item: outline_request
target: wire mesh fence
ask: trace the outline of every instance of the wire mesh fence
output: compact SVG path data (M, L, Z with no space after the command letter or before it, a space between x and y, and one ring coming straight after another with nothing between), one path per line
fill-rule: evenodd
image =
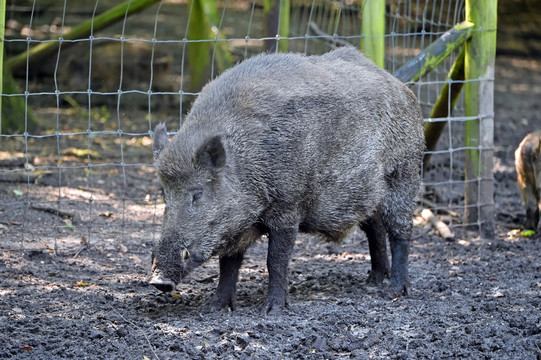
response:
M12 85L4 87L2 94L3 107L0 132L0 230L2 237L27 248L46 246L59 249L95 241L112 241L127 236L156 237L164 208L152 161L151 144L152 130L160 122L168 122L171 129L180 126L202 84L222 72L227 66L264 51L291 51L309 54L320 54L347 43L357 47L368 37L363 31L363 11L368 1L293 0L277 2L226 0L215 3L205 10L203 1L170 0L117 2L108 0L80 2L33 0L7 1L5 40L6 61L4 85L13 77ZM480 225L483 220L464 221L465 153L470 148L465 137L465 122L493 115L465 116L463 96L459 99L451 115L434 120L429 114L442 88L449 83L447 76L458 54L454 53L432 71L410 85L421 103L426 122L446 122L446 127L423 175L424 187L422 206L430 207L452 226ZM385 68L392 73L412 59L431 43L465 18L465 0L392 0L385 3ZM118 9L116 20L103 25L101 17L112 9ZM475 206L493 206L492 198L480 198ZM478 176L474 181L493 181ZM494 81L490 79L469 79L468 81Z

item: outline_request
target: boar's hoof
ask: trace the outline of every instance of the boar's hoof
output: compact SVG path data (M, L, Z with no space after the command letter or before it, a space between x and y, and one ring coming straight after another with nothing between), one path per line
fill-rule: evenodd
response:
M394 298L404 296L410 296L411 294L411 285L408 280L400 283L391 281L390 288L390 295Z
M385 278L389 278L389 271L385 270L386 271L377 271L371 270L367 279L367 283L370 285L374 286L378 286L382 284Z
M160 277L153 277L150 282L150 285L154 286L154 287L163 292L170 292L175 290L175 285L173 281L165 279L163 279Z
M282 299L270 297L269 297L265 306L263 309L264 314L269 315L276 315L281 313L286 309L288 308L289 303L287 299L288 298Z
M220 311L227 311L231 310L232 311L236 310L237 306L236 298L235 297L229 298L231 297L224 297L217 295L210 301L211 302L207 305L206 310L211 312Z

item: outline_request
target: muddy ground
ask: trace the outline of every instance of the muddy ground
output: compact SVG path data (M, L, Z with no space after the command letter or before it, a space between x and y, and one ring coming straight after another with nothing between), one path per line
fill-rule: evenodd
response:
M365 282L370 265L366 238L359 232L340 246L325 244L307 237L298 238L290 269L291 309L280 316L263 316L260 312L266 293L267 273L265 263L266 241L262 241L249 251L242 269L238 289L239 310L232 312L207 312L204 306L214 291L217 281L217 261L213 260L194 272L174 295L161 294L146 284L149 267L149 251L159 231L160 202L150 212L145 204L130 203L124 215L120 211L126 204L99 203L99 192L94 192L93 213L101 214L90 222L95 228L58 226L54 240L46 230L40 231L39 223L50 224L57 216L36 209L2 210L0 266L0 357L24 359L87 358L165 359L262 358L468 358L541 359L541 237L519 237L509 231L520 228L524 215L515 181L513 151L523 136L541 122L538 99L541 94L541 69L539 61L506 56L497 58L496 79L496 146L495 171L496 232L493 239L480 239L476 234L457 229L457 242L445 242L429 227L420 225L415 228L410 264L413 293L409 298L388 299L380 289L367 287ZM127 181L135 187L156 186L154 182L147 184L127 169ZM60 191L44 184L30 189L36 197ZM61 190L68 194L70 189L83 199L86 190L66 187ZM12 195L13 184L3 183L2 195ZM113 223L123 216L126 225L121 229ZM25 215L26 223L17 222Z
M218 270L215 258L195 271L174 294L161 294L147 285L150 257L149 252L159 233L159 215L162 209L155 180L129 168L119 175L130 191L149 191L148 202L108 201L107 178L96 177L96 189L90 190L74 183L59 189L43 182L28 189L31 199L57 199L59 193L73 200L73 207L93 194L92 208L79 212L74 226L43 210L13 206L0 209L0 358L31 359L274 359L307 358L401 359L432 358L541 359L541 236L522 237L512 230L520 228L525 218L516 183L513 153L520 140L530 131L541 126L541 63L538 59L506 53L497 57L495 91L495 176L496 230L493 238L482 239L475 233L456 228L456 242L443 241L429 226L420 224L415 227L411 250L410 269L413 291L411 296L391 299L381 289L368 287L365 282L370 266L367 241L362 233L356 233L342 245L330 245L302 236L297 241L289 271L291 308L282 314L273 316L261 315L267 282L265 238L249 250L240 274L238 289L238 309L233 312L210 312L204 309L216 286ZM2 182L0 193L4 202L20 185ZM51 224L56 224L55 235L50 235Z

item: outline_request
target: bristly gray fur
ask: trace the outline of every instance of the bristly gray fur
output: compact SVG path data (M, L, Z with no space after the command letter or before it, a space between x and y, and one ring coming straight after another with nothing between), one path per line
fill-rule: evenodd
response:
M409 242L414 204L420 185L420 167L424 146L422 114L414 94L399 81L367 59L354 48L344 47L320 56L304 56L296 54L266 54L253 57L228 70L204 87L178 133L168 146L165 127L157 126L153 148L158 172L164 187L167 205L161 240L155 249L153 270L158 268L176 283L195 266L215 254L224 259L241 253L264 233L282 229L294 229L319 235L330 241L340 241L357 225L382 221L392 243L400 244L397 259L407 255L407 246L403 244ZM225 166L216 170L213 164L201 161L197 153L205 152L209 139L220 138L222 149L210 148L214 153L223 151ZM396 260L393 253L393 266L398 286L407 286L406 260ZM186 261L178 260L181 249L188 249L192 256Z

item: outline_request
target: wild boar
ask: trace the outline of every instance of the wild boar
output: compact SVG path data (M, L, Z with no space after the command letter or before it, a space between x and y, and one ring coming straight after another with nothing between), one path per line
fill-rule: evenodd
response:
M515 152L515 162L518 184L520 189L526 212L526 228L536 230L539 226L541 202L541 130L537 130L527 135L520 144Z
M344 47L320 56L275 53L255 56L228 70L204 87L179 130L169 144L165 125L158 125L155 130L153 148L157 172L163 186L166 205L161 237L153 252L150 284L163 291L171 291L193 269L214 255L219 256L220 276L212 307L234 309L236 305L236 283L245 250L264 234L268 235L267 265L269 274L268 295L264 311L277 311L289 305L287 274L289 261L298 232L315 234L328 241L341 242L357 225L366 232L371 256L371 271L368 281L379 285L388 275L393 292L408 293L410 289L407 264L413 212L420 185L420 169L424 147L422 114L415 96L405 85L377 66L352 47ZM392 268L387 257L386 233L389 237L392 260Z

